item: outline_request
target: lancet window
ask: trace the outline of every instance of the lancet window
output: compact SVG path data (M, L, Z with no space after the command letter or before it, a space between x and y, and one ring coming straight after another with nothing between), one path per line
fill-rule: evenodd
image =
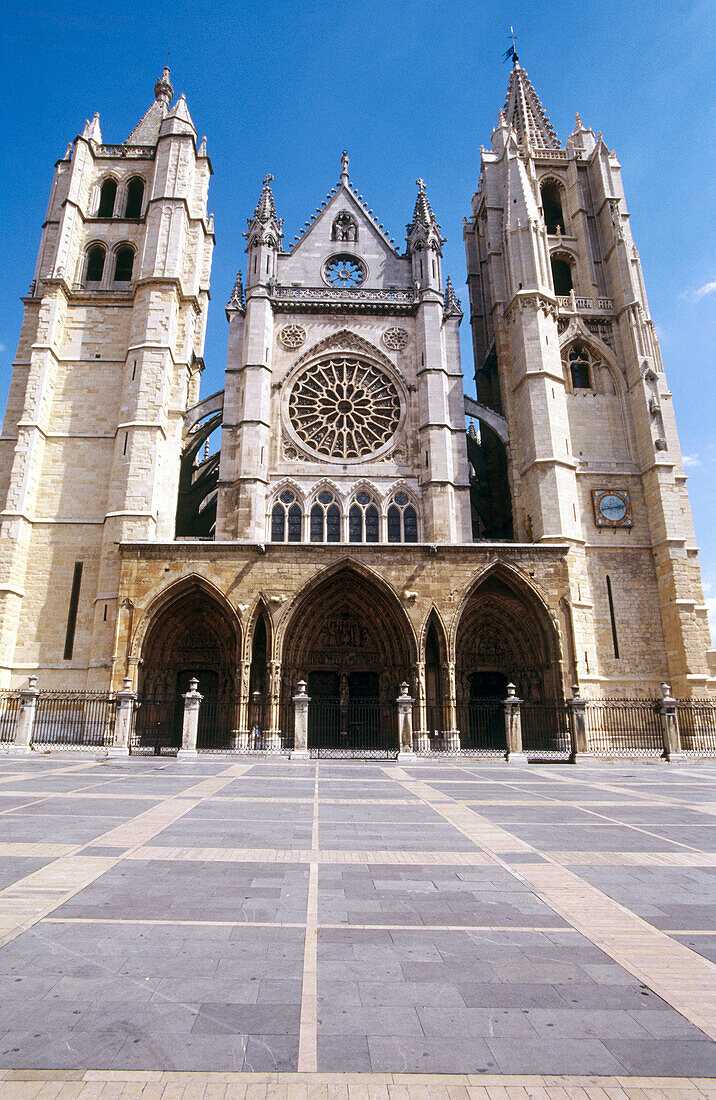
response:
M387 537L389 543L417 543L418 539L417 520L417 512L406 493L398 491L394 496L387 512Z
M379 543L379 513L375 502L370 494L365 491L359 491L356 496L354 501L349 510L348 522L349 532L349 543Z
M341 542L341 515L340 508L333 493L325 489L319 494L311 509L310 516L310 542Z
M278 500L274 504L271 515L271 542L300 542L302 531L302 510L294 492L287 489L280 493Z

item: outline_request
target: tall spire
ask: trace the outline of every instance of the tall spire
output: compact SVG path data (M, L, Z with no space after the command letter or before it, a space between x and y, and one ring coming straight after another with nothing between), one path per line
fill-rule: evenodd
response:
M162 75L156 83L154 89L155 99L161 104L168 107L173 97L173 88L170 78L170 70L168 66L164 66Z
M513 58L514 62L509 81L506 101L504 109L507 123L515 132L518 142L526 146L530 145L535 149L560 149L560 142L525 70L520 66L518 57L514 53Z

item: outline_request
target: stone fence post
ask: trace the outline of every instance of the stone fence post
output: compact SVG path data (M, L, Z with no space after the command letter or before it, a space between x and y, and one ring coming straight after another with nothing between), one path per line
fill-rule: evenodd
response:
M520 710L521 700L516 695L516 689L514 683L508 683L507 688L507 698L503 700L505 723L506 745L506 758L508 763L516 763L527 764L527 758L522 749L521 715Z
M664 748L664 757L671 762L685 761L686 757L681 748L680 733L676 705L676 700L671 694L670 684L662 683L661 687L662 697L658 704L660 715Z
M290 759L304 761L309 759L309 755L307 743L308 727L308 711L310 699L306 692L307 682L301 679L297 685L297 694L293 696L294 710L294 747L290 753Z
M181 758L197 758L197 741L199 709L204 696L197 691L198 680L194 678L189 681L189 691L183 694L184 706L182 737L182 745L177 755Z
M14 753L25 754L30 753L37 701L39 695L36 676L32 675L28 677L28 686L20 690L20 706L15 731L14 741L8 746L9 750Z
M129 756L129 748L136 697L136 693L132 689L132 679L128 677L123 680L123 688L116 693L116 711L113 743L107 749L107 755L111 757Z
M397 699L398 719L398 733L399 749L397 759L401 761L411 761L416 759L413 745L412 722L412 709L414 700L409 694L409 686L406 681L400 684L400 693Z
M590 755L586 727L586 709L587 701L579 695L579 687L576 683L572 688L572 698L567 701L569 717L570 743L570 762L575 764L580 757Z

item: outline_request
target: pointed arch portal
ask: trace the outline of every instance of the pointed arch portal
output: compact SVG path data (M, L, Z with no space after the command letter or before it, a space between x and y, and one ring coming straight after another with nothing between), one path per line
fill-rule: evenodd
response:
M283 643L283 696L286 701L294 694L298 680L306 680L311 701L309 708L309 749L316 755L389 755L397 751L396 700L401 682L408 679L415 652L414 638L403 611L393 593L377 581L346 565L312 586L295 608L285 631Z
M464 603L456 632L456 663L458 704L467 705L474 699L489 698L504 699L508 682L515 683L518 696L527 701L555 699L561 695L559 644L555 627L546 608L527 583L507 569L497 568L478 581Z
M138 744L155 742L160 731L164 748L174 748L181 744L183 705L182 694L189 690L189 680L196 678L204 701L200 710L198 747L206 740L208 725L213 719L213 704L229 701L233 696L240 649L239 625L231 610L198 579L177 585L153 614L141 647L139 696L140 704L137 719Z

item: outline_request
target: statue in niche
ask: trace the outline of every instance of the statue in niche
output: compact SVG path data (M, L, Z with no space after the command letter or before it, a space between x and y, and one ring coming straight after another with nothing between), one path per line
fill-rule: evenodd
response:
M334 241L347 242L355 242L357 239L357 227L355 221L348 211L341 211L336 217L333 223L332 232L332 238Z

